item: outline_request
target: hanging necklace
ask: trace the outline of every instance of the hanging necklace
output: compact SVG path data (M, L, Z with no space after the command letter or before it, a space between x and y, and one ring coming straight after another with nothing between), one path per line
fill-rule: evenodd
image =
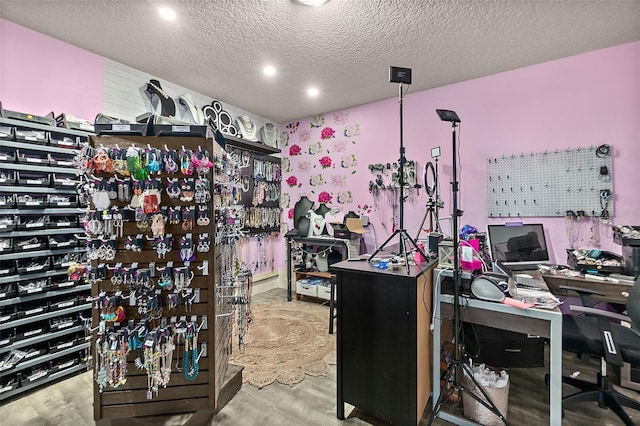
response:
M256 136L256 132L257 130L255 125L249 116L245 115L240 115L236 120L239 128L242 135L245 139L254 140Z
M183 361L183 371L185 379L190 380L194 380L199 374L198 356L197 339L197 324L190 324L187 331L185 343L185 347Z
M262 141L265 145L276 148L278 139L278 130L273 123L266 123L261 129L261 135Z

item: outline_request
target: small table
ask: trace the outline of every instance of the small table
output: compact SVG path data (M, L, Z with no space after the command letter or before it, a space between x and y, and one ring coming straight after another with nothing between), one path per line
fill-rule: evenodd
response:
M550 339L550 425L560 425L562 421L562 313L557 307L553 310L533 308L527 309L520 309L500 303L490 302L459 296L464 299L462 303L465 308L461 312L461 320L467 322L488 326L515 332L533 334ZM440 293L440 278L454 275L451 270L435 269L433 278L434 284L434 298L433 362L433 396L432 400L434 408L440 394L440 356L441 326L442 318L453 318L454 296ZM474 425L475 423L450 413L441 410L438 414L440 418L456 424L467 425Z

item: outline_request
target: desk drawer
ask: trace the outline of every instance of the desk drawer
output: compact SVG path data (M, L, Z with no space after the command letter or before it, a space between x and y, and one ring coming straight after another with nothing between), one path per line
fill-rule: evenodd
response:
M537 337L529 337L525 334L515 333L490 327L475 325L473 327L469 324L464 323L465 345L470 356L478 355L473 362L484 363L495 368L521 368L544 367L544 339Z

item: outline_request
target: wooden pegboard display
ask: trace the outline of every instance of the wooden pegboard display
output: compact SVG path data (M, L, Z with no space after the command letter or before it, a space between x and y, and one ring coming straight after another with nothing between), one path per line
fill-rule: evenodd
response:
M613 215L612 149L608 144L583 148L549 151L526 154L516 154L487 158L487 215L492 218L549 217L565 216L568 211L583 211L587 215L603 216L603 211L607 210L609 217Z

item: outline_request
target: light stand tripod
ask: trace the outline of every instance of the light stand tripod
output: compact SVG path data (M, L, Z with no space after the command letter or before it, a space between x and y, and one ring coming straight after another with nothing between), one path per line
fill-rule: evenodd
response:
M423 260L428 258L418 246L415 240L410 237L404 228L404 203L405 199L404 192L405 181L404 172L406 160L405 153L405 149L403 143L403 85L400 81L399 88L399 103L400 125L400 149L399 168L398 172L399 178L399 226L385 242L369 257L368 261L372 262L376 255L386 247L388 243L398 236L399 238L399 254L404 257L407 273L410 274L409 255L409 251L406 246L407 242L411 243L414 249L418 251L423 256Z
M433 163L429 162L426 163L424 169L424 183L425 189L429 198L426 204L426 210L416 235L415 240L418 241L420 234L423 230L424 225L428 217L429 220L429 232L435 231L436 232L441 233L441 231L438 212L444 205L439 196L438 169L438 159L440 155L440 147L432 148L432 157L435 161L435 168ZM431 180L434 184L429 186L429 175L431 175ZM434 227L434 220L435 222L435 230Z
M459 183L457 179L457 166L456 133L457 124L462 122L454 111L436 109L441 120L452 122L452 141L453 169L452 184L453 212L452 216L453 242L453 270L454 292L454 359L448 367L443 377L443 384L437 401L431 414L428 424L430 426L438 414L447 398L457 389L461 396L467 395L471 397L494 414L507 425L507 421L497 408L490 397L481 385L475 380L470 367L463 361L461 353L462 349L459 341L460 329L460 299L461 277L459 251L458 218L460 214L458 208L458 201ZM484 400L463 385L463 378L465 374L483 396Z

